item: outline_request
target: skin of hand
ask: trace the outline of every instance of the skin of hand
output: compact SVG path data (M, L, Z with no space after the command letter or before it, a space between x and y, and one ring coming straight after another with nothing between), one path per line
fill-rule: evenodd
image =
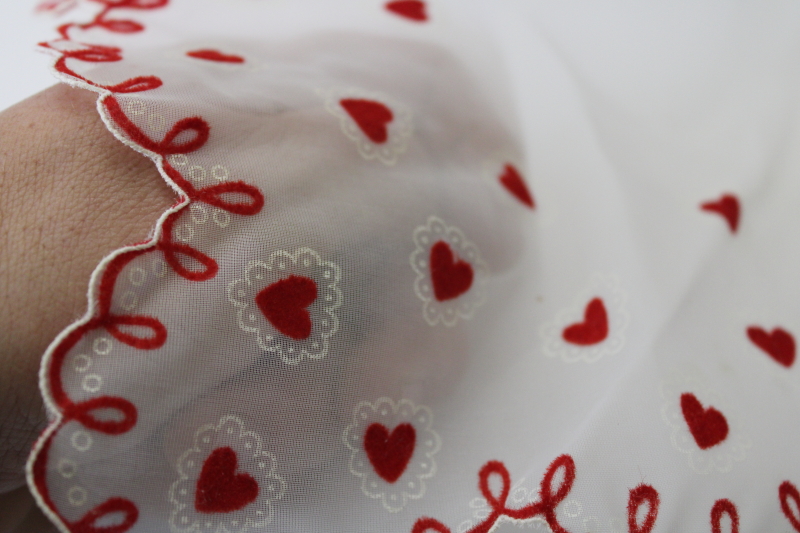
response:
M147 236L158 216L176 200L173 192L160 178L153 162L119 142L107 130L95 109L96 93L58 84L0 113L0 533L42 533L56 531L38 509L25 483L24 465L32 445L48 421L38 387L38 372L42 355L57 333L86 312L88 279L103 256L124 245L137 242Z

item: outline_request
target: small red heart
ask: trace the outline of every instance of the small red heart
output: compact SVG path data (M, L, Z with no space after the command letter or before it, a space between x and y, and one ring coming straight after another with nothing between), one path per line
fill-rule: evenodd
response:
M752 326L747 328L747 334L751 341L769 355L780 364L786 367L791 367L795 359L796 353L796 348L794 339L792 335L786 331L780 328L776 328L770 333L758 326Z
M391 434L385 426L379 423L373 423L368 427L364 437L364 448L375 471L379 476L389 483L394 483L404 472L414 452L416 439L416 433L414 427L408 423L404 423L395 427Z
M388 107L379 102L361 99L343 99L339 103L353 119L366 136L375 143L380 144L385 143L388 138L387 124L393 120L393 113Z
M444 301L456 298L468 291L472 285L474 274L472 266L468 263L460 259L456 259L450 246L445 241L438 241L431 249L429 258L432 281L435 298L439 301Z
M795 509L800 510L800 492L794 484L787 480L782 482L779 488L779 497L782 510L787 519L795 530L800 533L800 516L797 515ZM790 505L789 500L791 499L794 503L794 508Z
M699 447L704 450L714 446L725 440L729 430L727 422L723 414L712 407L705 409L696 397L691 393L683 393L680 398L681 402L681 407L683 414L691 433Z
M705 203L700 206L703 210L717 213L723 216L726 220L732 233L736 233L738 226L740 215L740 205L736 196L729 194L724 194L719 200Z
M562 335L565 341L579 345L590 345L599 343L606 339L609 331L607 313L603 301L599 298L594 298L589 302L585 308L583 322L570 325L563 330Z
M264 315L275 328L283 334L299 341L307 338L311 335L312 324L309 313L305 308L312 304L317 298L317 285L313 280L305 277L292 275L268 286L258 293L256 297L256 303Z
M391 1L384 5L386 9L400 16L419 22L423 22L428 20L425 3L419 0L399 0L395 1Z
M259 485L253 477L245 473L236 474L238 464L236 451L229 447L222 447L214 450L204 462L197 484L195 498L195 509L202 513L227 513L242 509L257 498L259 491Z
M522 203L533 209L535 206L534 200L527 186L522 177L514 166L506 164L504 168L504 172L499 179L500 183L514 196Z
M243 57L237 55L227 54L211 49L199 49L201 50L190 51L186 53L187 56L210 61L230 63L244 63L245 61Z

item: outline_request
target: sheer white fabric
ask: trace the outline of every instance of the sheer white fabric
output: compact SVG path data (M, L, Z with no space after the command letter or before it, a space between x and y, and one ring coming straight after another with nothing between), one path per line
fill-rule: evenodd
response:
M800 388L793 336L800 331L798 265L800 249L797 113L798 6L788 2L756 7L687 3L638 6L576 2L320 1L108 0L66 12L63 37L47 43L61 80L99 92L98 108L112 133L151 158L183 200L162 217L149 241L121 250L101 263L91 283L89 313L55 340L43 362L42 389L54 420L30 456L29 481L43 508L64 532L507 532L528 528L568 532L800 530L800 466L795 449Z

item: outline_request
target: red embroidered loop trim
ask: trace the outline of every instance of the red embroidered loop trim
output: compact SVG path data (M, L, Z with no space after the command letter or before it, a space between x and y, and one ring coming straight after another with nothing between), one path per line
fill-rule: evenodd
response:
M124 398L104 396L76 403L70 399L60 378L66 358L87 333L103 327L117 340L138 349L156 349L167 341L167 330L156 317L112 314L111 309L116 280L125 267L137 256L159 250L164 253L165 260L175 272L189 280L200 281L215 277L219 267L213 259L187 245L172 242L172 228L181 211L177 211L165 219L158 242L146 241L137 245L150 247L122 252L109 261L102 273L93 297L97 301L94 315L67 333L52 350L46 371L47 384L52 400L61 412L60 418L37 446L31 465L35 491L47 507L74 533L125 533L137 523L139 512L137 506L130 500L114 497L93 509L77 522L66 521L50 496L47 481L49 450L60 426L72 419L87 428L108 435L120 435L136 426L138 414L135 405ZM85 78L70 68L68 59L97 63L121 61L123 57L121 48L73 42L68 35L72 28L87 29L95 27L118 33L131 33L144 30L144 26L136 21L106 17L114 8L154 9L166 6L169 0L94 0L105 7L87 24L69 23L58 27L62 40L81 45L80 49L64 50L48 42L40 45L61 54L53 63L57 72L86 84L113 93L134 93L152 90L162 86L162 80L155 76L139 76L111 85L101 85ZM190 153L202 147L209 139L210 126L201 117L189 117L175 123L161 141L152 140L129 119L114 96L107 96L101 100L110 118L134 143L161 156ZM264 197L256 187L240 182L226 183L198 191L164 160L165 171L191 200L200 200L235 214L250 215L258 213L264 205ZM149 329L153 334L144 337L120 330L121 325ZM201 266L200 270L190 270L178 259L181 255L197 261ZM99 410L114 410L122 416L105 420L98 419ZM239 202L225 200L224 194L242 195L248 198ZM111 525L98 526L98 521L111 515Z
M64 414L65 420L73 419L78 421L87 428L109 435L117 435L125 433L135 426L138 416L137 408L129 401L120 397L103 396L64 407ZM121 420L99 420L90 413L99 409L111 409L119 411L123 416Z
M93 328L105 325L106 320L110 312L114 287L117 278L126 265L135 258L143 254L148 252L148 250L135 250L118 255L107 266L102 275L98 290L98 316L93 323Z
M131 20L117 19L101 19L96 22L95 26L101 26L107 30L120 33L134 33L144 30L144 26L137 22Z
M218 265L214 259L185 244L167 243L163 242L159 244L158 248L164 251L164 256L165 260L174 271L184 278L193 281L205 281L213 278L218 273ZM200 263L204 269L195 271L186 268L178 257L178 255L183 255L191 258Z
M163 233L161 238L156 247L156 249L163 251L165 260L170 267L177 273L184 278L193 281L204 281L212 278L217 274L219 267L215 260L188 245L180 243L176 243L172 241L172 228L180 212L176 212L166 219L162 227ZM185 266L177 256L182 255L197 261L202 267L200 270L191 270Z
M419 519L418 519L412 529L412 533L425 533L431 531L438 533L451 533L450 529L436 519L424 517Z
M800 513L800 493L795 485L787 480L780 484L778 491L782 511L794 529L799 533L800 533L800 516L797 516L789 504L789 498L793 499L796 507Z
M630 490L628 506L628 528L630 533L650 533L654 526L657 518L660 502L660 498L658 493L652 486L642 484ZM646 502L648 505L648 510L641 525L638 522L637 517L640 506Z
M721 521L722 515L727 513L731 520L731 533L739 533L739 518L737 510L734 504L729 499L720 499L715 502L711 511L711 523L712 533L721 533Z
M175 123L161 142L154 141L138 128L123 112L116 98L110 97L104 100L103 104L110 116L116 123L128 136L130 140L148 150L163 156L177 154L186 154L197 150L207 142L210 130L208 123L200 117L185 118ZM177 136L190 131L196 132L191 140L180 143L174 143Z
M89 48L76 50L68 50L63 52L63 57L76 59L88 62L114 62L122 60L121 49L116 47L112 47L97 45L91 45Z
M247 216L251 216L259 213L263 207L265 202L264 196L259 189L242 181L230 182L197 189L167 162L164 162L164 171L187 195L192 201L200 201L232 213ZM228 202L221 197L225 194L236 194L250 197L250 202Z
M226 63L240 64L246 62L243 57L233 54L225 54L217 50L211 49L202 49L186 52L188 57L210 61Z
M163 7L167 5L169 0L92 0L98 3L105 5L104 9L96 15L93 20L85 24L69 23L61 25L57 30L63 40L70 40L69 34L69 30L76 27L85 30L97 27L101 27L109 31L120 33L131 33L141 31L145 29L143 25L137 22L130 20L121 20L107 19L106 17L112 10L120 8L137 9L155 9Z
M155 9L164 7L168 4L169 0L93 0L102 3L110 7L115 8L144 9Z
M104 325L111 335L121 342L138 349L147 350L159 348L167 341L167 331L163 324L156 318L147 316L121 315L109 315L106 319ZM134 326L148 328L154 333L149 337L139 337L119 330L118 326L122 325Z
M569 493L575 478L575 463L571 456L564 454L555 459L548 468L540 484L540 501L518 509L510 509L506 505L511 486L510 476L505 466L500 461L488 461L479 472L479 489L490 506L493 510L484 521L471 529L467 533L488 533L502 515L517 520L529 519L539 515L543 516L553 533L569 533L557 520L556 507ZM411 533L425 533L432 530L438 533L451 533L449 528L434 518L422 517L415 524ZM493 494L489 486L489 478L493 475L500 476L502 483L499 498ZM552 490L552 483L557 471L564 469L564 478L554 494Z
M139 512L135 505L129 500L117 497L108 500L91 510L79 521L71 524L71 529L73 533L126 533L137 521ZM96 524L98 520L106 516L118 513L122 513L124 517L121 523L115 525L98 527Z
M43 47L59 51L63 55L55 62L54 67L57 71L80 80L89 85L105 89L115 93L131 93L151 90L161 86L164 82L155 76L141 76L129 79L118 84L106 86L92 82L68 67L66 59L77 59L89 62L114 62L123 59L119 48L91 45L86 49L66 51L59 50L53 47L48 43L38 43Z
M264 204L264 197L258 189L241 181L236 181L212 186L197 190L191 195L192 199L202 201L208 204L235 214L246 215L254 215L260 212ZM250 197L250 202L228 202L221 197L225 194L240 194Z
M132 78L118 84L104 87L114 93L130 93L141 92L155 89L163 85L162 80L154 76L141 76Z

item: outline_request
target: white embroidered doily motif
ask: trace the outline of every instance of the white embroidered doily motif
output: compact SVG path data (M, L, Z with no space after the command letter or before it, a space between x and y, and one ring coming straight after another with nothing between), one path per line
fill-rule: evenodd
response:
M170 487L169 498L174 507L170 520L170 527L174 533L243 533L252 532L269 524L273 518L273 502L282 498L286 489L286 483L276 472L276 461L273 454L263 449L261 437L254 432L246 431L243 422L237 417L230 415L221 418L217 424L206 424L195 433L193 446L180 457L176 466L180 478ZM223 494L236 488L231 485L242 481L235 476L245 476L257 484L257 495L241 507L231 510L205 509L198 505L198 491L201 487L201 479L208 469L208 462L219 456L221 451L236 458L236 470L226 477L213 481L218 484L229 484L216 487L217 491ZM245 501L230 504L234 508Z
M606 356L620 352L625 344L625 332L630 319L626 306L627 296L615 277L594 274L588 285L575 300L573 305L557 313L554 319L543 324L540 329L540 335L543 340L543 351L549 357L558 357L568 364L582 361L586 363L594 363ZM577 344L565 339L565 331L573 325L592 325L585 322L589 319L586 315L588 306L593 305L597 306L596 300L601 301L607 333L600 341L583 344Z
M466 239L461 230L453 226L449 226L441 219L435 216L430 216L426 225L416 228L413 235L415 249L410 258L410 263L417 276L414 285L415 294L423 301L423 316L432 327L441 322L446 326L453 326L461 319L466 320L472 318L476 309L484 302L485 296L484 284L488 274L488 270L476 246ZM437 246L448 255L443 261L445 269L439 271L440 280L436 279L437 274L432 263ZM450 280L467 270L470 274L468 279L458 280L447 288ZM444 290L437 290L437 282L445 286Z
M324 96L326 110L339 119L342 132L356 144L359 154L366 160L377 160L388 166L394 165L402 153L406 152L413 129L411 114L406 107L384 94L351 87L352 88L335 88L319 92Z
M373 403L365 401L358 404L354 410L353 423L347 427L343 435L344 442L351 451L350 469L353 474L362 479L361 486L364 493L372 498L381 499L383 506L392 513L403 509L409 499L420 499L426 491L425 479L432 478L436 471L436 464L432 456L440 450L440 437L432 428L432 414L429 408L415 405L411 401L404 399L396 403L390 398L381 398ZM391 462L398 454L409 453L404 464L387 465L387 470L381 470L382 462ZM384 439L380 440L370 448L369 435L376 430L383 433ZM408 445L409 433L413 444ZM406 443L399 442L405 437ZM405 429L406 435L400 435Z
M662 400L662 418L671 428L670 440L675 449L687 455L688 465L699 474L709 474L713 472L728 473L734 468L735 463L743 461L746 457L747 451L752 446L752 442L741 426L730 403L714 390L708 387L696 372L682 377L673 377L662 382L660 388ZM722 441L705 449L701 449L691 432L681 406L681 395L691 393L702 405L704 409L714 409L723 414L729 431Z
M338 266L321 258L318 253L308 248L301 248L292 253L285 251L276 251L265 261L254 261L248 264L244 273L244 278L233 281L228 288L229 301L237 308L238 323L242 330L254 334L261 349L277 354L285 363L296 364L305 358L320 359L327 355L329 340L338 330L338 318L335 313L343 299L339 288L340 270ZM300 317L287 316L285 310L297 302L293 299L298 290L313 291L316 295L308 305L304 305L310 298L289 310ZM276 308L275 313L284 313L277 318L265 316L263 298L270 295L264 292L269 287L275 288L272 306ZM310 328L307 332L290 329L293 317L297 321L308 321ZM288 285L284 290L279 284L297 281L297 291Z

